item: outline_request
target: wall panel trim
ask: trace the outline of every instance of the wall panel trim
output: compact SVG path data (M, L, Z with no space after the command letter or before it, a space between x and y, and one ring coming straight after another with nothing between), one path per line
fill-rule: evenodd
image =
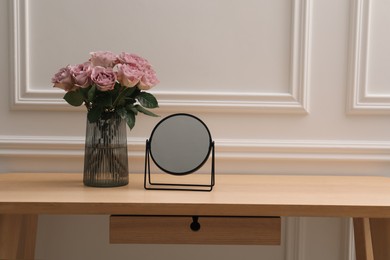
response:
M290 82L288 93L246 93L236 92L232 93L218 92L213 93L207 92L176 92L162 91L154 92L159 100L161 110L168 111L175 111L179 109L184 112L200 111L211 112L228 112L249 113L253 112L268 113L292 113L305 114L309 112L308 89L310 42L310 0L295 0L292 7L291 46ZM11 8L10 16L13 30L10 30L12 40L11 45L12 51L11 64L13 69L12 73L11 96L11 108L17 110L52 110L71 111L70 106L62 99L63 91L55 89L41 90L33 87L29 81L29 27L29 6L34 2L29 0L9 0Z
M299 140L239 140L215 139L216 147L216 157L221 160L296 160L300 161L304 160L347 161L373 161L390 162L390 141L349 141ZM60 156L83 156L84 150L84 138L79 137L47 136L40 137L34 136L3 136L0 136L0 156L43 156L47 157ZM130 138L128 142L131 157L144 158L145 144L146 139L142 138Z
M285 253L285 260L307 260L304 258L305 246L305 237L306 227L305 223L304 218L300 217L288 217L284 219L286 225L285 230L286 234L285 239L286 246Z
M367 81L370 37L370 22L371 0L351 0L351 4L350 41L349 45L350 57L349 64L347 112L350 114L390 114L390 95L386 94L373 94L369 93Z

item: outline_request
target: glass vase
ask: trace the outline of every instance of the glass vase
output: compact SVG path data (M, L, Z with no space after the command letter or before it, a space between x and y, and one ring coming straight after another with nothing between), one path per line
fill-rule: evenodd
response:
M95 122L91 123L87 118L85 147L84 164L84 170L83 181L85 186L102 187L113 187L127 185L128 183L128 157L127 144L126 121L120 117L117 113L114 112L110 113L103 113L101 117Z

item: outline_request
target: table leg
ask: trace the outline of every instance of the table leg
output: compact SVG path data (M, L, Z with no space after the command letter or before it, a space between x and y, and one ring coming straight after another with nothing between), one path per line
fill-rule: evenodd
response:
M354 228L355 241L356 255L356 260L390 260L390 219L378 218L353 218Z
M390 219L380 218L370 218L370 222L372 241L374 257L375 260L389 260L390 258Z
M374 260L374 257L372 243L371 231L370 222L369 218L354 218L353 220L354 230L355 246L356 256L356 260Z
M0 214L0 259L14 259L29 260L34 259L36 234L37 232L38 215L22 215Z

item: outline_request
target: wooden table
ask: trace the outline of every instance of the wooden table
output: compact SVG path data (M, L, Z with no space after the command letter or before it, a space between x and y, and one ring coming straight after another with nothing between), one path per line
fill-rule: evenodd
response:
M143 189L143 174L130 174L130 185L116 188L93 188L82 186L82 174L36 174L2 173L0 177L0 259L32 259L34 253L38 214L69 214L166 216L253 217L270 216L349 217L354 218L355 238L357 260L390 260L390 188L390 178L382 177L340 176L295 176L227 175L217 175L216 186L212 192L158 191L147 191Z

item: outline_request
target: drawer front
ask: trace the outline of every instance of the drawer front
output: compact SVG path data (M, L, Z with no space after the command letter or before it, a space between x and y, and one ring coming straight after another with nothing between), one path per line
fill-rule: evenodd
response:
M110 217L110 243L117 244L201 244L238 245L280 245L281 237L281 221L280 217L214 217L158 216L119 216L115 215Z

